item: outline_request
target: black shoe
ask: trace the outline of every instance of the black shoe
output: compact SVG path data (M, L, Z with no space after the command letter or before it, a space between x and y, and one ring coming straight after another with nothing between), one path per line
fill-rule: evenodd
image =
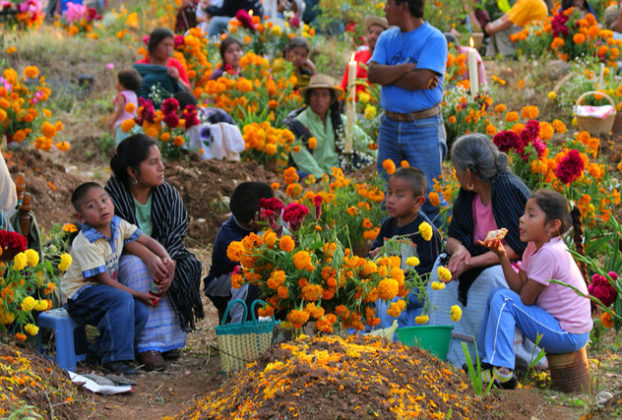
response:
M133 367L124 361L115 361L113 362L107 363L103 365L104 368L112 373L117 374L123 374L129 376L133 376L138 375L138 371Z
M174 349L162 353L163 358L167 360L176 360L180 358L181 354L179 350L180 349Z

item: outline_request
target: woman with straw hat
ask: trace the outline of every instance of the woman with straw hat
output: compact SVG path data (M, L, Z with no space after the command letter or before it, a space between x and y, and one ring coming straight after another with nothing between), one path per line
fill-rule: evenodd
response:
M291 153L292 158L301 175L306 176L310 174L317 178L330 171L331 167L341 167L345 169L355 169L372 163L374 159L373 152L366 146L372 141L358 126L354 125L354 144L352 156L345 157L343 153L345 116L340 113L338 101L344 94L343 89L336 85L332 77L322 74L317 74L312 77L306 87L300 89L300 93L304 98L306 106L290 113L283 122L304 144L299 151Z

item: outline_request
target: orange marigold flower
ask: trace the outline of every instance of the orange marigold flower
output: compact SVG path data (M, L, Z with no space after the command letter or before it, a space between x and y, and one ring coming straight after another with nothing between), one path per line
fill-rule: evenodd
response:
M50 138L54 137L56 133L56 128L54 125L47 121L45 121L41 127L41 131L45 137Z
M553 128L554 128L557 133L562 134L566 132L567 131L567 127L566 126L563 122L558 119L555 119L552 123Z
M287 315L287 319L293 326L297 328L301 328L303 324L305 324L308 320L310 316L307 312L299 310L291 310Z
M525 106L521 109L521 113L524 119L533 119L537 118L539 114L539 110L537 106L533 106L527 105L529 106Z
M508 122L514 122L518 120L519 118L519 116L517 112L513 111L509 112L505 115L505 121Z
M603 326L604 327L608 329L613 327L613 318L611 314L607 312L604 312L601 316L601 322Z
M437 207L440 206L440 197L438 193L432 191L428 194L428 198L430 202L430 203L433 207Z
M173 142L176 146L181 147L185 142L184 138L180 136L175 136L173 140Z
M317 139L314 137L310 137L308 141L308 145L309 149L314 150L317 145Z
M575 44L580 45L584 43L586 39L585 35L582 33L578 32L573 35L573 41Z
M125 133L129 132L134 127L136 123L135 123L134 119L125 119L121 124L121 130ZM170 135L169 133L169 137L170 139Z
M294 198L298 197L302 192L303 190L301 185L297 183L292 183L287 186L286 190L286 194Z
M385 278L379 282L377 287L380 298L384 300L392 300L397 294L399 290L399 286L398 281L392 278Z
M297 269L302 270L312 271L316 268L312 264L312 259L310 253L306 251L299 251L294 254L293 259L294 264Z
M290 184L298 181L299 180L299 176L297 172L295 167L289 167L283 171L283 177L286 184Z
M279 241L279 245L280 249L286 252L291 252L293 251L295 247L295 243L291 236L287 235L285 235L281 237Z
M396 170L396 166L394 162L390 159L386 159L382 162L382 166L388 175L392 175L395 171Z

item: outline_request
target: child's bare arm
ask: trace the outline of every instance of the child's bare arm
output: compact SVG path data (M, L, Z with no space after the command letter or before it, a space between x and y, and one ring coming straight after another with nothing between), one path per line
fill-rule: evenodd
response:
M93 276L86 280L91 280L101 284L107 285L124 291L130 294L134 297L140 300L147 305L152 306L154 305L153 297L147 293L139 292L126 286L112 278L107 272L103 272Z
M112 128L113 127L115 122L120 118L124 111L125 107L125 102L126 102L124 97L120 92L114 99L115 111L109 123L110 128Z

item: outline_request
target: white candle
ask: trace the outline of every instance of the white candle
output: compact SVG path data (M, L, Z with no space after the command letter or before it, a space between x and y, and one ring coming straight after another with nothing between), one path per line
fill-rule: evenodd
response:
M352 149L354 122L356 115L355 107L356 99L356 79L357 63L354 58L354 52L348 64L348 90L346 100L346 119L344 152L351 153Z
M475 98L478 94L479 81L478 76L477 53L473 47L474 43L473 38L470 38L470 48L468 48L467 58L468 68L468 72L470 88L472 98Z

